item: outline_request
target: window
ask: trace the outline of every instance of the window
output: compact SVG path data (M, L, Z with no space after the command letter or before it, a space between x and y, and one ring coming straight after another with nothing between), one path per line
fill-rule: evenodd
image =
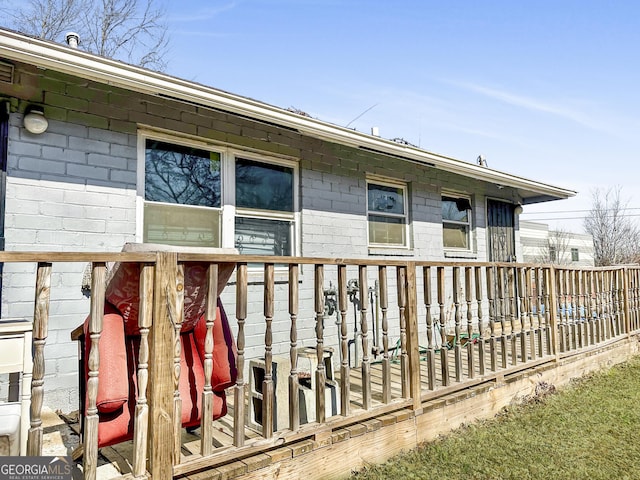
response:
M464 197L448 196L442 196L443 241L444 249L450 249L471 250L470 236L471 226L471 204L469 199Z
M143 242L179 245L221 247L220 230L221 198L220 152L203 150L147 139L145 151L145 192Z
M293 168L287 166L269 164L237 157L235 163L236 199L235 246L241 254L276 255L288 256L292 254L291 240L293 236L294 219L293 214L294 193L293 184Z
M578 262L579 260L579 249L577 248L571 248L571 257L573 262Z
M407 190L406 185L392 183L367 181L367 211L369 238L369 244L375 246L385 246L408 247L408 233L407 208L406 204L407 198Z
M551 246L550 244L549 249L549 260L552 262L556 262L557 260L557 250L556 246Z
M272 255L295 255L295 245L297 199L294 194L297 190L297 166L295 162L240 153L228 149L190 146L162 140L143 138L144 175L142 236L144 242L191 246L222 247L235 247L243 254Z

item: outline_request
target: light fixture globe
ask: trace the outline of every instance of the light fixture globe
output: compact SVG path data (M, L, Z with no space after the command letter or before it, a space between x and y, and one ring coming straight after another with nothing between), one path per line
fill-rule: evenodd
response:
M42 134L47 130L48 126L48 121L44 115L44 110L40 107L32 107L27 109L24 116L23 121L24 126L27 131L33 134Z

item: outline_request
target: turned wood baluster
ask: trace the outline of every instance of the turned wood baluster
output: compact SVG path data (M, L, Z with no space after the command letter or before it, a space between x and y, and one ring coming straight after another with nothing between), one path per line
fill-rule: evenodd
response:
M527 304L527 314L529 321L529 345L531 360L535 360L537 353L536 349L538 344L536 337L536 321L537 317L534 313L536 303L533 295L536 270L535 268L528 268L525 277L524 275Z
M524 267L520 267L516 269L517 275L519 299L520 319L520 348L521 362L525 364L528 358L527 345L527 334L526 323L528 316L529 309L528 306L528 298L526 294L527 277L529 273L528 269Z
M543 338L546 326L544 324L544 307L543 294L545 287L543 282L544 278L542 270L539 267L534 269L534 279L535 291L534 300L536 307L537 328L536 333L537 337L536 338L538 350L538 356L541 357L544 355L544 345ZM547 349L547 354L551 353Z
M508 287L509 309L511 344L511 361L512 365L516 365L518 360L517 355L517 343L516 320L518 316L518 308L516 298L516 283L517 281L516 268L507 268Z
M51 264L42 262L37 265L33 327L33 365L31 389L30 422L27 444L27 456L42 456L43 432L41 413L44 396L44 384L45 364L44 349L48 332L49 308L50 304ZM99 268L102 264L94 267L94 274L92 281L101 292L104 299L104 282L100 283L98 277L103 271ZM95 434L95 459L97 459L97 428ZM99 291L96 295L98 299L102 296ZM95 478L95 462L93 468L93 474ZM94 410L95 408L95 390L94 392ZM97 390L97 385L93 387ZM102 325L93 325L97 327Z
M234 388L234 439L233 444L237 447L243 447L245 439L244 433L245 427L245 397L246 387L244 379L245 347L245 325L247 314L247 281L248 279L246 262L237 264L236 283L236 318L238 327L237 342L237 377L236 384Z
M316 343L317 366L315 374L315 380L316 390L315 394L316 406L316 421L319 423L324 423L326 419L325 402L326 373L324 359L324 266L316 263L314 280L315 284Z
M462 381L462 368L461 335L461 320L460 301L459 297L460 291L460 267L455 266L452 268L453 272L453 289L454 315L454 351L455 373L456 381L458 382Z
M275 287L274 282L274 264L270 263L264 265L264 306L265 328L265 373L262 385L262 417L263 437L267 439L273 437L274 425L274 393L272 351L272 344L273 340L272 325L274 310Z
M401 380L401 389L403 398L409 398L411 394L409 382L409 362L407 350L407 323L406 312L407 300L406 281L407 275L406 266L399 266L396 268L397 288L397 295L399 311L400 333L400 358Z
M137 373L138 391L135 413L133 448L133 465L132 472L135 477L142 477L146 471L147 444L149 425L149 407L147 397L147 392L149 377L149 334L152 323L153 313L153 297L154 265L144 264L141 267L139 288L140 294L138 321L140 332L140 345L138 357L138 369Z
M430 391L435 389L436 374L435 369L435 346L433 320L431 309L432 301L432 291L431 268L432 267L426 266L423 269L423 278L424 300L426 312L426 319L427 339L428 343L427 348L427 357L428 387Z
M207 271L207 290L205 314L206 332L204 346L204 360L203 364L204 376L204 384L202 396L201 437L201 454L204 456L211 454L213 449L213 410L214 394L212 386L214 343L213 331L217 313L217 295L219 268L218 264L209 264Z
M297 367L298 362L297 343L297 323L299 304L298 295L299 265L295 264L289 264L289 312L291 325L290 326L290 359L291 367L289 379L289 423L291 431L295 431L299 428L300 422L299 399L299 383Z
M497 369L497 341L495 333L496 314L495 293L495 267L488 266L486 269L486 282L487 286L488 308L490 333L489 344L491 369L494 373Z
M498 267L497 273L498 273L497 281L499 310L499 319L501 330L500 338L501 364L502 368L507 368L507 344L506 321L507 312L509 308L507 294L508 286L505 286L505 272L504 267Z
M359 292L361 301L360 306L361 312L360 317L360 321L363 355L361 363L362 381L363 409L368 410L371 408L371 384L368 329L367 314L368 294L367 271L366 265L359 265Z
M483 301L482 282L482 267L476 266L478 267L474 267L475 277L475 283L477 307L478 326L479 336L477 343L478 347L478 356L479 360L478 364L479 368L479 375L485 375L485 348L484 325L483 312L482 305Z
M468 372L469 378L475 378L475 373L474 349L473 328L473 313L472 308L473 296L472 279L473 267L465 267L465 293L467 321L467 345L466 343Z
M437 266L437 291L439 310L439 324L441 344L440 349L441 363L442 385L447 387L450 384L448 358L448 351L446 331L445 293L445 268L441 266Z
M350 368L348 354L348 338L347 315L348 310L347 289L347 270L346 265L338 265L338 298L341 321L340 328L341 367L340 377L341 387L341 413L344 417L350 414Z
M391 402L391 372L389 355L388 351L389 347L388 322L388 297L387 274L386 266L378 266L378 273L379 295L379 303L381 311L383 360L382 358L382 374L383 390L382 395L384 404Z
M83 468L85 479L95 479L96 475L98 451L98 412L96 403L98 388L98 380L100 361L98 347L103 325L106 265L102 262L92 264L92 283L90 309L91 309L88 332L88 337L84 340L90 342L90 350L88 360L87 405L84 427L84 443ZM34 385L36 376L34 367ZM34 337L39 338L34 332ZM38 345L36 343L36 354Z
M173 385L174 389L173 402L174 417L173 432L173 464L176 465L180 463L181 457L182 403L179 387L179 381L181 373L181 347L180 336L184 315L184 276L185 268L184 264L178 263L176 273L176 290L175 305L174 309L169 308L169 316L173 324Z

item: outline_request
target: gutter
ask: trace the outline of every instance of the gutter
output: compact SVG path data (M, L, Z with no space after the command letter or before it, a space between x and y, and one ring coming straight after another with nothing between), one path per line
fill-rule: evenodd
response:
M261 102L167 75L91 54L56 43L33 38L14 32L0 29L0 56L8 59L46 68L113 86L151 95L165 97L225 111L273 124L280 125L310 136L400 158L479 180L504 186L532 191L545 199L555 198L560 199L568 198L576 195L574 191L538 182L419 149L297 114Z

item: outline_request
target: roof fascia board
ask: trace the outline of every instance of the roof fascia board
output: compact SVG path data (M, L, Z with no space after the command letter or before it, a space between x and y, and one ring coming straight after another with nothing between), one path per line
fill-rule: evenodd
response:
M9 59L47 68L114 86L156 96L164 96L234 113L273 124L279 124L312 136L358 148L363 147L468 177L505 186L533 191L544 196L549 195L556 198L566 198L574 196L576 192L527 179L401 144L308 117L301 116L292 112L254 100L167 75L91 54L59 44L29 37L13 32L0 29L0 55Z

